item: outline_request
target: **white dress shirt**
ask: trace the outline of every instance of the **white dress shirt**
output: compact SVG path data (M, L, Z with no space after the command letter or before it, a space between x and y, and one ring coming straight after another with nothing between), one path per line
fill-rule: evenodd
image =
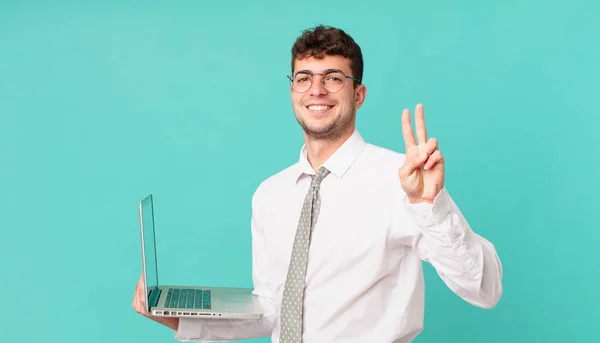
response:
M409 204L400 183L397 172L406 155L366 143L356 129L353 134L323 165L332 172L321 183L321 208L311 241L305 285L303 343L365 343L410 342L422 330L424 313L424 289L422 260L431 263L448 287L467 302L483 308L493 308L502 294L502 267L493 245L472 230L444 187L432 203ZM173 333L179 341L229 341L270 335L273 343L279 343L280 324L279 315L286 276L300 212L311 181L309 175L315 173L309 164L303 147L297 163L263 181L253 196L251 221L254 293L259 296L265 312L264 318L257 320L218 320L181 318L178 330Z

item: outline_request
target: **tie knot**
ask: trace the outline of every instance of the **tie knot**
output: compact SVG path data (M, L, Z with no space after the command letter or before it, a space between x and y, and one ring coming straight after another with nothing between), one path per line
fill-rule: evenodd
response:
M330 172L327 168L323 167L320 167L318 171L318 174L310 176L312 177L312 187L319 187L322 181Z

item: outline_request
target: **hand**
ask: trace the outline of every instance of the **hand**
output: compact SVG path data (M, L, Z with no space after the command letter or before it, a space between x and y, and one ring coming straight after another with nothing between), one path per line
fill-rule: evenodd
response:
M427 139L427 134L424 119L424 112L422 104L417 104L415 111L415 118L418 143L416 142L411 125L410 112L407 108L402 113L402 129L406 150L406 160L402 167L399 168L398 173L402 187L411 203L427 202L431 204L444 185L444 160L442 154L438 149L438 144L437 139L433 138Z
M172 329L177 331L179 324L179 318L173 317L155 317L150 314L147 307L147 303L146 299L144 283L145 281L142 273L134 291L134 298L132 304L133 307L136 312L145 316L146 317L151 319Z
M132 306L136 312L145 316L149 318L152 318L151 314L148 311L144 283L145 281L142 273L136 286Z

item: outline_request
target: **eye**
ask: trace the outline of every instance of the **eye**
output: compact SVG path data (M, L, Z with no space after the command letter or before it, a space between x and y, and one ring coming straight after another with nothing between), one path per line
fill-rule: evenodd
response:
M325 78L326 82L330 83L334 83L337 84L343 82L344 78L344 75L338 72L334 72L326 74Z
M294 82L299 83L307 83L311 81L311 79L309 75L303 74L301 75L297 75Z

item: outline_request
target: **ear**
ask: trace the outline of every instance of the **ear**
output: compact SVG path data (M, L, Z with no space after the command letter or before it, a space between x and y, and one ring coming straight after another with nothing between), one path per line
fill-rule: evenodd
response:
M355 106L357 110L361 107L365 100L367 91L366 87L364 84L360 84L359 86L355 88Z

